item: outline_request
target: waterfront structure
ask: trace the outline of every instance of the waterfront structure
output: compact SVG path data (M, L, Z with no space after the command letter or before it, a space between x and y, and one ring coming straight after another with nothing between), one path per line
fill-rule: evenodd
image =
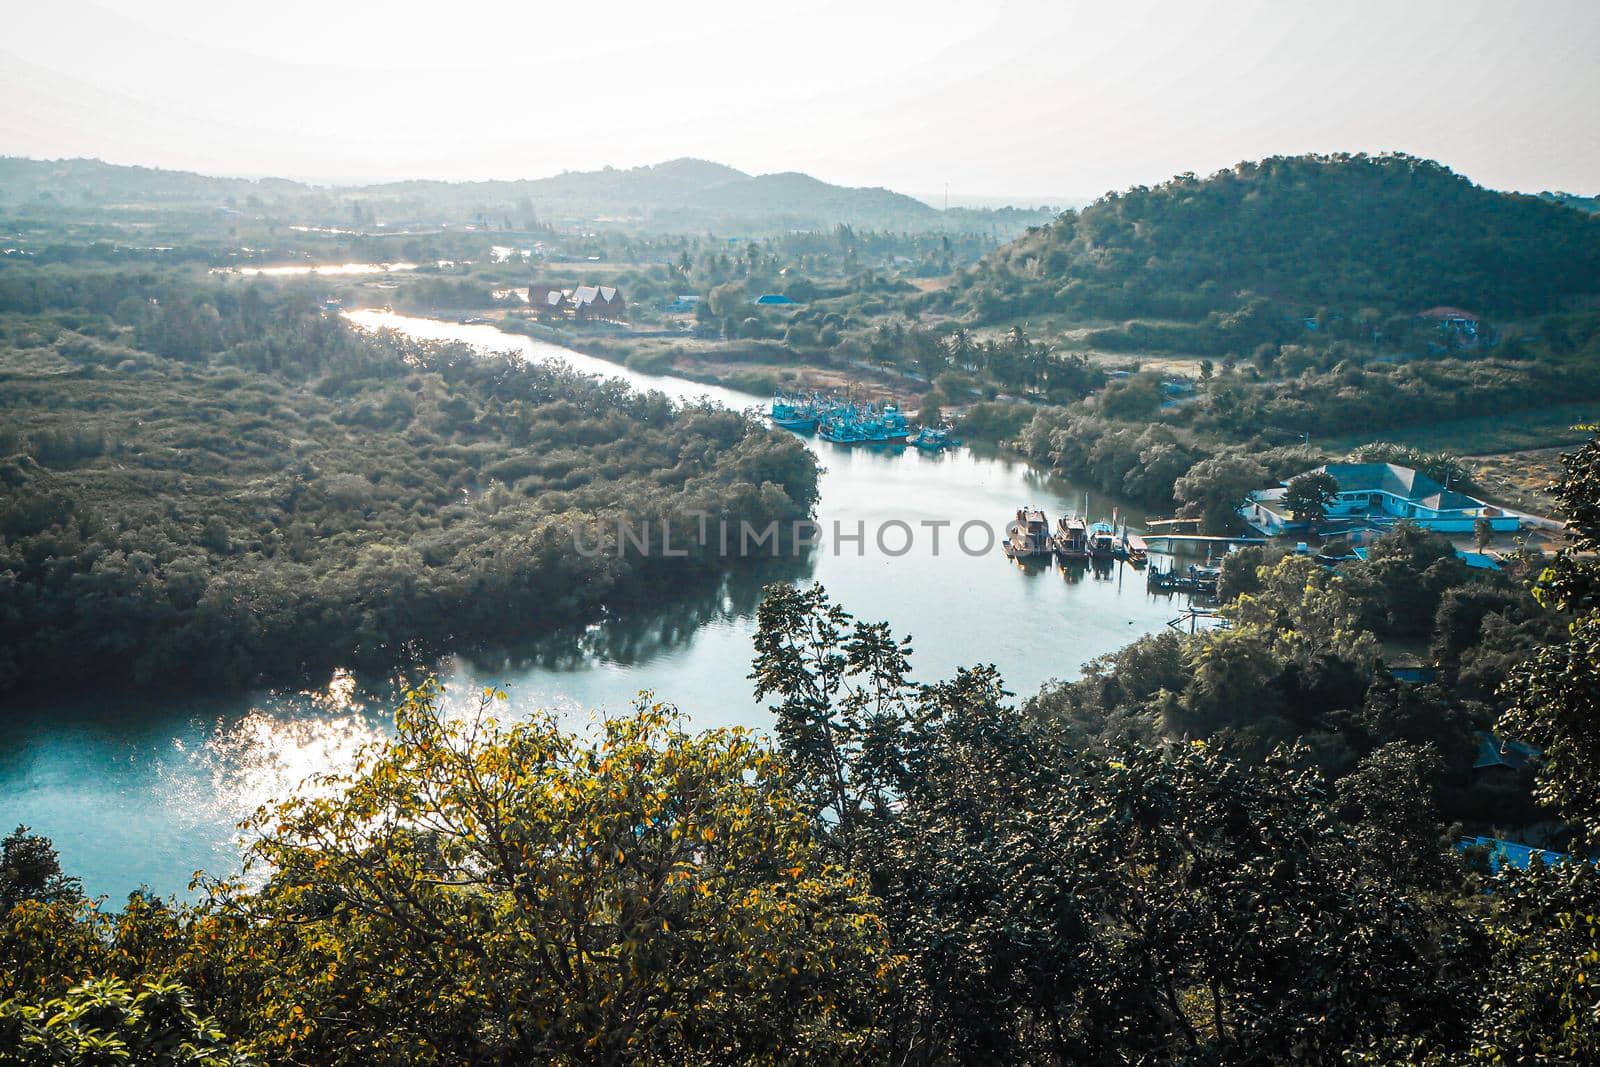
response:
M1368 526L1382 530L1404 521L1442 533L1470 533L1481 518L1496 532L1514 532L1521 526L1519 517L1476 498L1452 490L1416 470L1389 463L1344 463L1321 466L1306 474L1328 473L1339 488L1318 524L1307 523L1290 514L1285 501L1288 483L1251 492L1237 511L1250 527L1269 537L1317 527L1319 531Z

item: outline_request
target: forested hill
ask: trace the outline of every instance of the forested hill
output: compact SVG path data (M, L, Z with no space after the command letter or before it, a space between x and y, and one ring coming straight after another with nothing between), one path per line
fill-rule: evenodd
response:
M1055 311L1092 318L1150 317L1193 320L1265 298L1292 316L1328 309L1350 314L1369 308L1387 314L1450 305L1501 318L1551 311L1572 295L1600 291L1600 219L1551 200L1484 189L1437 163L1401 155L1271 157L1201 179L1187 173L1154 188L1140 187L1106 197L1004 247L973 269L962 299L986 322Z

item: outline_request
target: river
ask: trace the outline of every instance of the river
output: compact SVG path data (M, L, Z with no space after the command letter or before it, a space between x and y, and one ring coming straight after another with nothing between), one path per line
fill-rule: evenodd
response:
M970 555L955 546L955 528L972 519L999 527L1023 504L1042 506L1051 517L1083 507L1083 489L1011 459L964 449L943 455L845 448L810 439L824 469L818 513L824 544L805 558L782 560L725 582L723 588L518 647L515 654L486 661L455 656L433 665L457 700L492 682L508 689L511 711L554 707L578 721L597 711L622 709L644 688L677 706L698 726L770 724L747 682L756 607L764 579L817 580L850 612L913 636L916 677L931 681L977 661L997 664L1011 690L1024 697L1052 678L1074 678L1087 661L1165 626L1187 603L1181 596L1148 593L1141 573L1119 564L1102 571L1014 565L997 551ZM0 833L22 822L55 840L67 871L81 876L88 891L118 899L142 884L161 894L185 894L192 871L232 874L240 865L235 823L258 805L287 793L310 774L340 768L360 745L382 736L397 682L390 678L356 678L341 672L316 691L267 691L161 700L104 698L7 711L0 736ZM685 400L703 396L739 408L763 404L763 398L674 378L639 374L609 362L488 326L459 324L360 310L346 316L356 324L552 360ZM831 544L835 521L846 534L863 528L863 543ZM1092 499L1094 516L1108 515L1116 500ZM947 521L936 547L929 523Z

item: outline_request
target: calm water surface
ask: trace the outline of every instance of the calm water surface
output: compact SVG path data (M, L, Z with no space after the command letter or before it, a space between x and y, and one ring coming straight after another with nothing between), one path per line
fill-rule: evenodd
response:
M1181 597L1147 592L1142 573L1117 564L1105 571L1012 565L996 551L977 558L953 548L953 528L973 518L1001 527L1020 505L1032 503L1055 515L1082 508L1083 489L1011 460L964 450L947 455L845 448L810 439L824 468L818 513L825 544L804 558L771 561L726 581L722 588L521 646L492 658L450 658L434 666L462 704L491 681L509 690L512 711L552 707L579 723L594 712L623 709L643 689L677 705L697 725L768 725L771 717L754 700L748 679L755 608L766 580L821 581L836 601L861 618L886 621L914 638L916 675L933 681L968 663L993 662L1014 692L1025 696L1050 679L1075 677L1085 662L1165 625L1186 603ZM66 869L83 877L89 891L119 897L142 883L161 893L183 893L195 869L228 874L239 868L236 822L259 805L294 788L310 774L342 768L361 744L382 736L396 688L419 673L413 665L404 678L357 678L341 673L313 692L272 691L160 701L105 699L8 711L0 728L0 824L25 823L56 840ZM608 362L487 326L460 325L378 312L353 312L347 317L362 327L403 329L417 336L518 352L530 359L560 358L580 369L687 400L703 396L740 408L764 403L762 398L676 379L635 373ZM917 531L908 553L890 556L875 543L874 530L895 519ZM864 546L831 544L835 520L851 531L865 524ZM952 521L935 549L922 521ZM1115 500L1091 499L1094 517L1107 516ZM897 553L906 539L895 533L885 544Z

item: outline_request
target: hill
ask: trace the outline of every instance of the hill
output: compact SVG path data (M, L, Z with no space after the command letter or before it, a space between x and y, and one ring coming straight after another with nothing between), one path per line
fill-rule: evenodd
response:
M535 222L601 222L640 229L687 232L768 233L798 228L829 228L840 223L868 229L917 230L988 230L1047 220L1042 213L941 211L915 198L885 189L838 186L798 172L752 175L715 162L682 158L651 166L564 173L536 179L470 182L414 180L356 186L318 186L291 180L226 178L80 159L48 161L0 157L0 207L15 212L91 212L186 208L209 211L224 206L270 212L299 221L346 222L353 206L389 222L454 222L477 217L529 227Z
M1600 196L1587 196L1566 192L1543 192L1538 195L1543 199L1563 204L1590 213L1600 213Z
M1245 162L1203 180L1187 173L1158 186L1112 194L1000 248L968 274L962 300L980 321L997 322L1040 313L1061 313L1086 319L1160 318L1193 321L1269 304L1284 318L1313 315L1323 308L1350 316L1364 310L1408 314L1440 304L1466 308L1485 315L1511 317L1552 311L1572 296L1600 291L1600 219L1548 199L1486 190L1434 162L1401 155L1275 157L1256 163Z

